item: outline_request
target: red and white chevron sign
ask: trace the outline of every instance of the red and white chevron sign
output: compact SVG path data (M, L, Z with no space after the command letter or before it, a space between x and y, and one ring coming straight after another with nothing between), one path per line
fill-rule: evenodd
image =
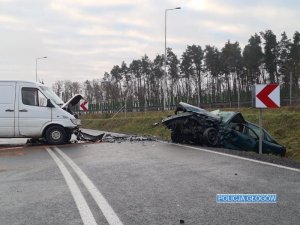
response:
M88 111L88 102L85 100L80 100L80 110L83 111Z
M259 85L255 85L256 95L256 108L279 108L280 106L280 86L277 84L257 84Z

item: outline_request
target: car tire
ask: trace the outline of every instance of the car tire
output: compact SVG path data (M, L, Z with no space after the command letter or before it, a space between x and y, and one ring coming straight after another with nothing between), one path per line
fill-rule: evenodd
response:
M181 132L177 131L179 130L177 129L173 131L171 131L171 138L172 142L177 143L182 143L183 141L183 139L181 135Z
M207 128L204 132L203 135L205 143L210 146L216 146L218 143L218 133L216 129L212 127L209 127L211 128Z
M48 144L53 145L60 145L65 143L66 142L67 134L66 130L63 127L59 126L52 126L48 128L45 133L45 138Z

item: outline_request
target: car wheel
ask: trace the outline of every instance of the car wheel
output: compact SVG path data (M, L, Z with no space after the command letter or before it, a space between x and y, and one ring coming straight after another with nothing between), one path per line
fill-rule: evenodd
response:
M48 144L55 145L60 145L65 143L67 136L67 134L64 128L60 126L52 126L48 128L45 133L45 138Z
M182 137L181 132L177 131L179 130L177 129L173 131L171 131L171 138L172 142L177 143L182 143L183 141Z
M218 143L218 133L216 129L212 127L210 127L205 130L203 134L204 138L206 144L210 146L216 146Z

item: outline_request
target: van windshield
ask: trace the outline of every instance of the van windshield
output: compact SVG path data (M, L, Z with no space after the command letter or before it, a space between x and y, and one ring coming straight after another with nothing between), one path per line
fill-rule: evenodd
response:
M64 103L52 90L45 86L40 86L40 87L43 91L43 92L46 96L48 98L52 100L52 102L53 100L55 104L59 105L63 105Z

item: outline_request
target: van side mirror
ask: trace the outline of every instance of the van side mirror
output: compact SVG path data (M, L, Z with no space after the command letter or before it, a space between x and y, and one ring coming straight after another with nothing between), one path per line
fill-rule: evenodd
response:
M48 100L47 98L47 107L54 108L54 106L49 98Z

